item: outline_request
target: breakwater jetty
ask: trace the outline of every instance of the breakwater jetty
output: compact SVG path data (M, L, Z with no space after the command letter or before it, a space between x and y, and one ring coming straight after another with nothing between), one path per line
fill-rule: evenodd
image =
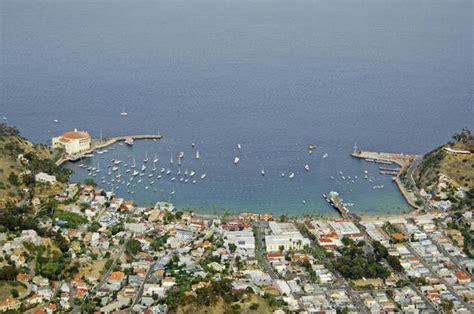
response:
M386 164L398 164L401 168L406 167L417 157L416 155L391 153L376 152L356 150L350 155L356 158L360 158L370 162L374 162Z
M385 164L396 164L401 167L392 169L384 167L379 167L381 174L392 175L392 180L397 186L397 187L409 205L414 208L419 209L420 207L417 203L417 195L412 191L407 189L407 188L400 178L400 173L406 173L409 178L412 178L413 168L411 165L420 160L420 156L416 155L399 153L389 153L379 152L363 151L355 148L351 156L355 158L364 159L365 161L374 162Z
M115 137L100 139L93 139L91 142L91 147L89 150L85 151L80 154L72 155L64 155L55 162L59 166L68 161L75 161L87 157L89 157L97 150L103 149L118 142L125 142L132 145L134 141L139 140L158 140L162 138L162 135L158 134L145 134L143 135L131 135Z

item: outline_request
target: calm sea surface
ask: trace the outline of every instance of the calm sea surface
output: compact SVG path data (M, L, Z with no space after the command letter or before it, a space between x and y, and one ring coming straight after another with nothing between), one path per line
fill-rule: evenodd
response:
M137 177L128 187L118 182L118 194L148 204L160 200L171 200L179 207L191 207L210 213L224 210L299 214L308 213L334 214L321 197L322 192L337 190L347 202L354 203L353 210L364 213L400 212L408 207L388 177L378 175L378 166L349 157L355 142L363 149L395 152L424 153L449 140L451 134L464 126L473 126L473 100L472 1L157 1L43 1L5 0L0 2L1 38L1 74L0 114L19 127L25 136L37 142L48 142L52 136L74 128L89 130L94 137L148 133L162 133L162 141L139 141L132 147L115 145L113 150L84 162L103 170L93 178L110 189L111 178L120 174L129 182L123 165L135 158L139 168L147 152L151 160L158 156L157 173L148 178L153 166L150 159L141 183ZM177 153L185 152L182 169L198 173L187 184L178 180ZM108 176L106 167L112 158L122 159L121 169ZM76 170L75 180L83 180L89 174L75 163L67 166ZM174 172L157 180L160 167L169 168ZM307 150L310 144L318 146L311 155ZM239 166L232 164L235 156L240 156ZM127 118L120 115L123 107L128 113ZM303 168L306 163L312 168L307 173ZM362 178L367 171L372 182ZM292 181L287 177L290 172L296 173ZM198 148L201 159L194 158ZM176 163L169 164L172 155Z

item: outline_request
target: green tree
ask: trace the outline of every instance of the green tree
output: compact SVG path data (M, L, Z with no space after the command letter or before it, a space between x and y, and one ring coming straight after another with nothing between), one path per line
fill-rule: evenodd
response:
M236 249L237 249L237 246L233 243L229 243L229 249L231 253L235 253Z
M14 289L11 289L10 292L13 298L17 298L19 297L19 293L18 290Z
M141 244L138 240L134 239L131 239L127 242L126 247L126 252L133 256L134 255L135 255L141 251Z
M0 267L0 280L6 280L10 281L15 279L18 273L18 271L16 267L14 266L9 265L5 266L4 265L1 269Z
M97 186L97 184L92 178L88 178L84 180L84 184L87 185L95 187Z
M8 178L9 183L10 183L15 186L18 186L20 184L19 179L19 177L13 172L11 172Z
M440 305L444 312L448 313L452 311L454 309L454 305L452 301L450 300L443 300Z
M249 308L251 310L258 310L259 306L259 304L257 303L252 303Z

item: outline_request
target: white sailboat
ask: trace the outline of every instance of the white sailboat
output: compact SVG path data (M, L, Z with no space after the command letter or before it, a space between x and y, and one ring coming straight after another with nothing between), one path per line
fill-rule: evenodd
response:
M263 168L261 171L261 175L264 176L265 174L265 172Z
M145 158L143 162L146 162L144 163L148 162L149 158L148 159L147 151L145 154Z
M206 174L202 174L201 176L201 180L205 179L207 175Z
M310 170L310 168L308 164L307 163L304 167L305 170L308 171Z
M240 158L239 157L235 157L234 160L234 164L238 164L240 160Z
M241 149L241 144L237 144L237 148L240 149Z
M200 159L199 149L196 153L196 159Z
M291 172L288 177L291 179L293 179L295 175L293 172Z
M154 158L153 162L156 163L160 160L157 158L157 156L156 152Z
M127 116L128 114L125 110L125 106L123 106L122 109L121 116Z
M174 163L173 158L171 153L170 162L170 164L173 164Z

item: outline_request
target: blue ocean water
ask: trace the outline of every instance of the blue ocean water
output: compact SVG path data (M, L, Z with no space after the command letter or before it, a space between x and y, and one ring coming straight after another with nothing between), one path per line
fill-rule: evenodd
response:
M258 1L216 0L153 1L109 0L95 1L47 1L5 0L0 3L1 59L0 114L19 127L25 136L37 142L49 142L51 137L73 128L88 130L95 137L159 132L165 137L161 141L138 141L133 148L117 145L116 149L86 161L103 169L111 158L143 160L146 151L152 158L156 152L163 167L169 167L169 155L185 151L184 168L208 175L195 184L155 180L155 187L144 190L145 177L132 196L121 187L116 193L147 204L160 200L171 200L179 207L190 207L210 213L224 210L301 214L306 213L334 214L321 197L322 192L337 190L347 202L355 203L353 211L375 213L398 212L408 207L388 177L377 175L377 166L349 157L355 142L363 149L407 153L424 153L445 142L463 126L473 127L472 88L473 84L472 1ZM353 183L342 180L339 171L360 178ZM196 143L202 158L196 161L191 142ZM360 179L367 168L375 182ZM74 179L82 180L88 172L77 171ZM318 146L313 155L307 154L310 143ZM292 171L296 173L293 180L279 176ZM237 167L231 162L237 154L242 159ZM123 107L129 113L127 117L120 116ZM303 170L305 163L312 167L308 173ZM384 185L384 189L373 189L373 185Z

